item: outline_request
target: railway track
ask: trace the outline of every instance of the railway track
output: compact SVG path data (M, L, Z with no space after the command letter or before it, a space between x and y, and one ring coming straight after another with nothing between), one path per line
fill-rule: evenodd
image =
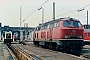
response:
M5 44L7 45L6 48L8 51L10 55L10 59L13 60L19 60L17 58L9 48L10 48L10 45L9 44Z
M42 60L42 59L36 56L31 53L30 54L26 51L22 49L18 46L19 47L12 45L11 45L10 49L12 50L18 59L19 60Z
M78 56L70 54L60 52L47 49L44 49L40 47L37 47L31 44L27 45L17 44L12 44L11 46L12 52L14 48L14 51L18 52L20 53L16 53L14 52L14 53L19 56L22 57L22 58L20 58L18 57L19 60L21 59L22 60L30 60L28 59L35 60L90 60L88 59L87 59L82 56L83 57L79 56ZM16 50L17 48L17 51ZM21 54L22 54L23 55L21 55ZM25 58L25 57L26 57L27 58ZM19 55L19 54L20 54L20 55ZM23 58L23 57L24 57L24 58Z

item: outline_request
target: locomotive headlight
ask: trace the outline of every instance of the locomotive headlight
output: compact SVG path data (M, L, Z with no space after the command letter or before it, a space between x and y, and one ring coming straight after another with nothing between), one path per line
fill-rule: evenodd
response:
M78 36L78 38L82 38L82 36Z
M68 38L68 36L65 36L65 38Z

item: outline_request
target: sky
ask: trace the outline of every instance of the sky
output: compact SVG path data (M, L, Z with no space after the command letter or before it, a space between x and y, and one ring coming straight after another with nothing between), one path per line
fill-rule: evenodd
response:
M87 16L86 18L87 14L87 9L88 11L88 16L90 16L90 4L90 0L0 0L0 21L2 24L2 26L7 25L9 25L11 27L16 27L18 26L19 28L20 24L20 15L21 17L21 26L23 27L25 23L28 23L28 27L35 27L40 23L42 23L42 9L38 11L38 7L39 9L42 5L42 8L44 8L44 16L43 14L44 18L43 16L44 22L46 22L52 20L53 16L53 2L55 2L55 15L56 19L64 17L70 17L75 18L80 20L82 24L86 24ZM80 9L78 10L83 9L85 9L79 12L76 10ZM21 8L21 16L20 13L20 6ZM90 21L90 17L88 18ZM89 25L90 23L90 22L89 20Z

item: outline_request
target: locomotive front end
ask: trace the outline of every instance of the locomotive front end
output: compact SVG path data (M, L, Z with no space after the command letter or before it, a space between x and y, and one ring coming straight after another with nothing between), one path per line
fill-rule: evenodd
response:
M74 51L79 52L80 52L83 46L83 33L84 31L82 26L80 22L81 21L75 20L71 19L73 20L67 20L63 21L63 28L61 30L61 37L63 42L61 43L63 43L63 47L66 49L68 49L73 52L73 51L76 52Z

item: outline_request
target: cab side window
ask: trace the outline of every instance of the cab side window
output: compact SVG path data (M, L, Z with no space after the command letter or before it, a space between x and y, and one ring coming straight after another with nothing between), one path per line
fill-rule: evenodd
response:
M54 27L59 27L60 23L59 25L59 22L55 22L54 25Z
M88 33L88 36L90 36L90 33Z

